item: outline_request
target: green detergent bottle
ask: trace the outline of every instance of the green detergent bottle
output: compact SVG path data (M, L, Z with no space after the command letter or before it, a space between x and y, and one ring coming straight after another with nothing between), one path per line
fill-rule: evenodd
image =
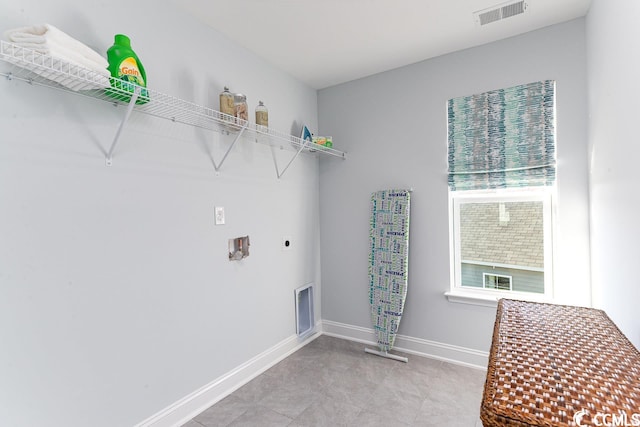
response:
M132 50L130 40L128 36L118 33L115 37L115 43L107 50L108 68L112 76L111 83L112 89L107 89L106 93L110 96L125 102L129 102L131 98L130 93L135 93L136 87L140 87L140 94L135 104L143 104L149 102L149 96L146 86L146 72L136 53Z

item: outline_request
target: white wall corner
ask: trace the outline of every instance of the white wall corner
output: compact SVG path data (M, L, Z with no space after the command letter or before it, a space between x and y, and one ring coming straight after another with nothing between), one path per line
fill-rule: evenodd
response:
M487 369L489 353L486 352L448 344L402 335L397 335L395 343L394 350L464 366L483 370ZM373 329L350 325L326 320L322 320L322 333L326 335L351 340L376 347L375 335Z
M214 404L221 400L296 351L322 335L318 331L302 339L295 335L289 337L208 384L193 392L136 425L135 427L179 427ZM316 323L316 331L320 329Z

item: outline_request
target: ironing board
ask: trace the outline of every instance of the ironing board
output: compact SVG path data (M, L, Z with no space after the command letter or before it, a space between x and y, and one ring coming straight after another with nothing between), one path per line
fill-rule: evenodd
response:
M378 346L380 351L365 349L366 352L406 362L406 358L389 354L388 351L392 349L403 312L407 291L408 269L410 190L393 189L380 191L373 193L371 199L369 279L369 298L371 309L371 315Z

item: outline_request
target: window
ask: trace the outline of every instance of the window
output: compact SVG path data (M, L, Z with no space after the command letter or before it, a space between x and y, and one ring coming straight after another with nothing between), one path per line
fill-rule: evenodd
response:
M550 295L552 280L552 189L543 187L539 189L521 189L515 190L450 192L452 262L452 293L483 294L489 297L507 297L540 300Z
M451 99L448 103L448 130L451 266L451 288L448 296L455 294L494 300L501 297L545 300L550 297L552 284L552 204L555 181L555 81L541 81L465 97Z
M512 290L512 276L507 276L487 273L483 273L484 288L487 289L505 290L510 291Z

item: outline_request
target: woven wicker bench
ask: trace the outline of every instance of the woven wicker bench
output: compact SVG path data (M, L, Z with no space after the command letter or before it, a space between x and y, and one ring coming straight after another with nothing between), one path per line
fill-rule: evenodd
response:
M625 414L630 426L636 415L640 418L640 353L601 310L503 299L499 301L480 416L484 426L576 426L574 415L578 418L579 425L603 425L602 414Z

